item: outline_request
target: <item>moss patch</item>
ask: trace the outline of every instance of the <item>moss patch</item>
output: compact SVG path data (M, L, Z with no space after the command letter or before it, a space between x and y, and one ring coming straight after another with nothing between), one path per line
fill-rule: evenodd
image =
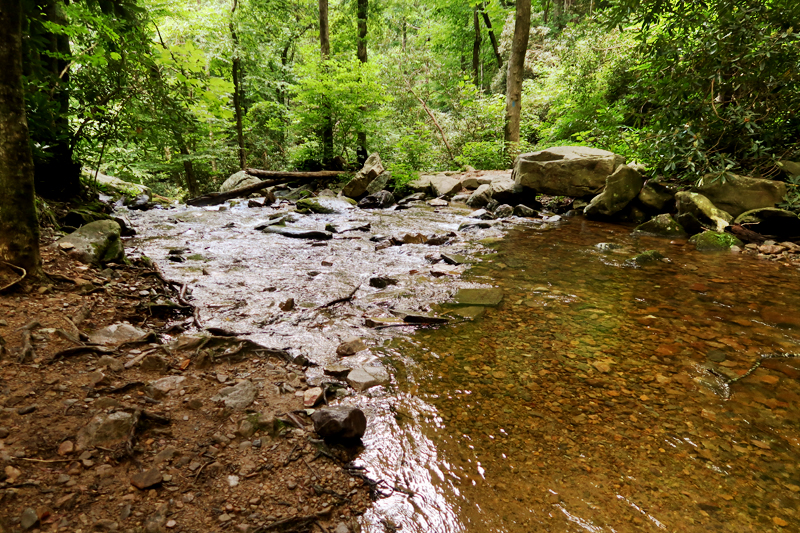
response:
M690 242L695 244L698 251L728 251L733 246L743 246L742 241L730 234L712 231L707 231L691 237Z

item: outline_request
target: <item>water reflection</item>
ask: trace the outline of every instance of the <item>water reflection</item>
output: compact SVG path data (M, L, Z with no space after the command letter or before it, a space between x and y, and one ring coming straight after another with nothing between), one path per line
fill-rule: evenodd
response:
M475 322L418 334L412 339L388 343L382 357L396 367L398 395L381 397L362 460L374 475L411 488L377 504L364 521L366 531L376 532L400 525L403 532L656 531L798 531L800 501L800 358L772 359L733 386L730 401L707 383L714 372L734 377L745 374L761 354L800 351L800 278L794 269L744 256L697 254L682 242L630 237L626 229L573 219L552 232L523 231L512 233L498 248L500 254L470 271L472 279L495 282L506 291L504 303ZM624 261L644 249L657 249L669 260L636 269ZM622 245L611 250L595 246L603 241Z

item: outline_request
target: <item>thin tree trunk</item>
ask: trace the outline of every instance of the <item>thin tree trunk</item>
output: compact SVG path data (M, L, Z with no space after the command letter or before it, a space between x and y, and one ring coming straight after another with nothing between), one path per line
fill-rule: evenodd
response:
M197 180L192 161L187 158L183 160L183 165L186 176L186 183L189 194L192 198L199 194L199 189L197 184ZM184 156L189 156L190 152L181 135L179 133L177 137L180 153Z
M330 56L330 42L328 18L328 0L319 0L319 30L321 57L323 61L323 68L325 68L324 63ZM329 113L322 128L321 137L323 151L322 158L323 166L327 166L332 162L333 156L333 124L329 109ZM322 106L330 106L329 102L325 101Z
M529 37L531 9L531 0L517 0L515 27L508 67L507 80L506 108L504 130L504 139L506 143L506 150L510 153L515 150L520 140L520 125L521 99L524 63Z
M22 83L21 28L21 0L0 0L0 89L0 260L24 269L34 278L42 277L39 249L39 228L34 195L34 166L30 146Z
M494 53L496 58L498 70L502 68L503 64L502 56L499 51L498 41L493 30L490 18L485 8L485 3L486 2L482 3L482 8L481 12L487 29Z
M480 70L480 58L481 36L478 9L476 4L473 9L473 14L474 36L472 58L472 63L474 79L474 83L476 87L481 87Z
M404 52L406 51L407 31L407 25L405 17L404 16L402 23L402 51Z
M234 87L233 101L235 114L239 163L242 170L246 167L246 155L243 132L243 114L242 105L243 97L241 84L242 70L239 54L239 40L235 28L233 18L238 5L238 0L234 0L231 12L231 20L229 26L232 40L234 48L233 52L232 69L232 79Z
M358 31L357 58L362 63L367 63L367 34L368 0L358 0L357 5L357 15L358 19L357 23ZM365 131L359 131L357 135L357 145L362 149L364 153L367 153L367 140ZM366 111L362 106L361 111ZM361 126L363 128L363 120Z

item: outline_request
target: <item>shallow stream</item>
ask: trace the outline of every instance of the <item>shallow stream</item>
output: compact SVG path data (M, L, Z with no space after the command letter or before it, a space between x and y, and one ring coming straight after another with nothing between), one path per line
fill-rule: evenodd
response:
M495 227L444 248L448 251L475 255L475 265L436 279L428 274L425 258L424 244L394 247L378 262L367 239L332 241L325 247L292 243L275 252L248 228L258 222L250 210L223 212L195 210L136 215L145 226L138 244L174 277L194 282L201 313L209 323L249 332L256 341L280 347L294 342L320 363L329 362L337 341L351 333L371 338L373 347L359 358L380 361L393 372L392 384L341 401L363 406L370 420L360 461L387 493L363 519L364 531L418 533L473 532L800 531L800 358L765 358L757 370L726 387L726 380L745 374L764 354L800 353L800 274L793 268L743 255L701 255L683 241L630 237L630 228L573 218L551 225L509 226L505 237L489 250L476 240L502 235ZM362 316L389 311L398 297L409 307L447 311L446 301L459 287L490 285L503 289L504 301L474 321L414 332L407 328L367 332ZM283 316L273 311L278 300L293 291L301 308L309 310L348 290L361 276L391 267L402 282L391 290L366 289L347 310ZM454 230L465 213L428 211L360 215L358 222L372 221L372 232L445 231ZM669 259L636 269L625 262L638 251L656 249ZM166 246L182 245L204 266L166 262ZM310 277L307 271L324 256L334 255L331 266ZM300 223L324 224L324 215Z

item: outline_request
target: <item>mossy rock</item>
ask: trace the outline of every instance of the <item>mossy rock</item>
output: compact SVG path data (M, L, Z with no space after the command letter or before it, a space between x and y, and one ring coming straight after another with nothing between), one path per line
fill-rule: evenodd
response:
M643 266L649 264L655 263L665 259L665 256L656 250L647 250L642 252L629 260L625 263L631 266Z
M650 220L638 226L634 230L634 234L640 234L671 238L676 237L686 237L687 233L683 227L668 214L661 214L654 217Z
M711 231L706 231L690 238L689 242L695 244L697 250L705 252L724 251L728 251L733 246L741 247L744 244L739 239L732 235L727 233Z

